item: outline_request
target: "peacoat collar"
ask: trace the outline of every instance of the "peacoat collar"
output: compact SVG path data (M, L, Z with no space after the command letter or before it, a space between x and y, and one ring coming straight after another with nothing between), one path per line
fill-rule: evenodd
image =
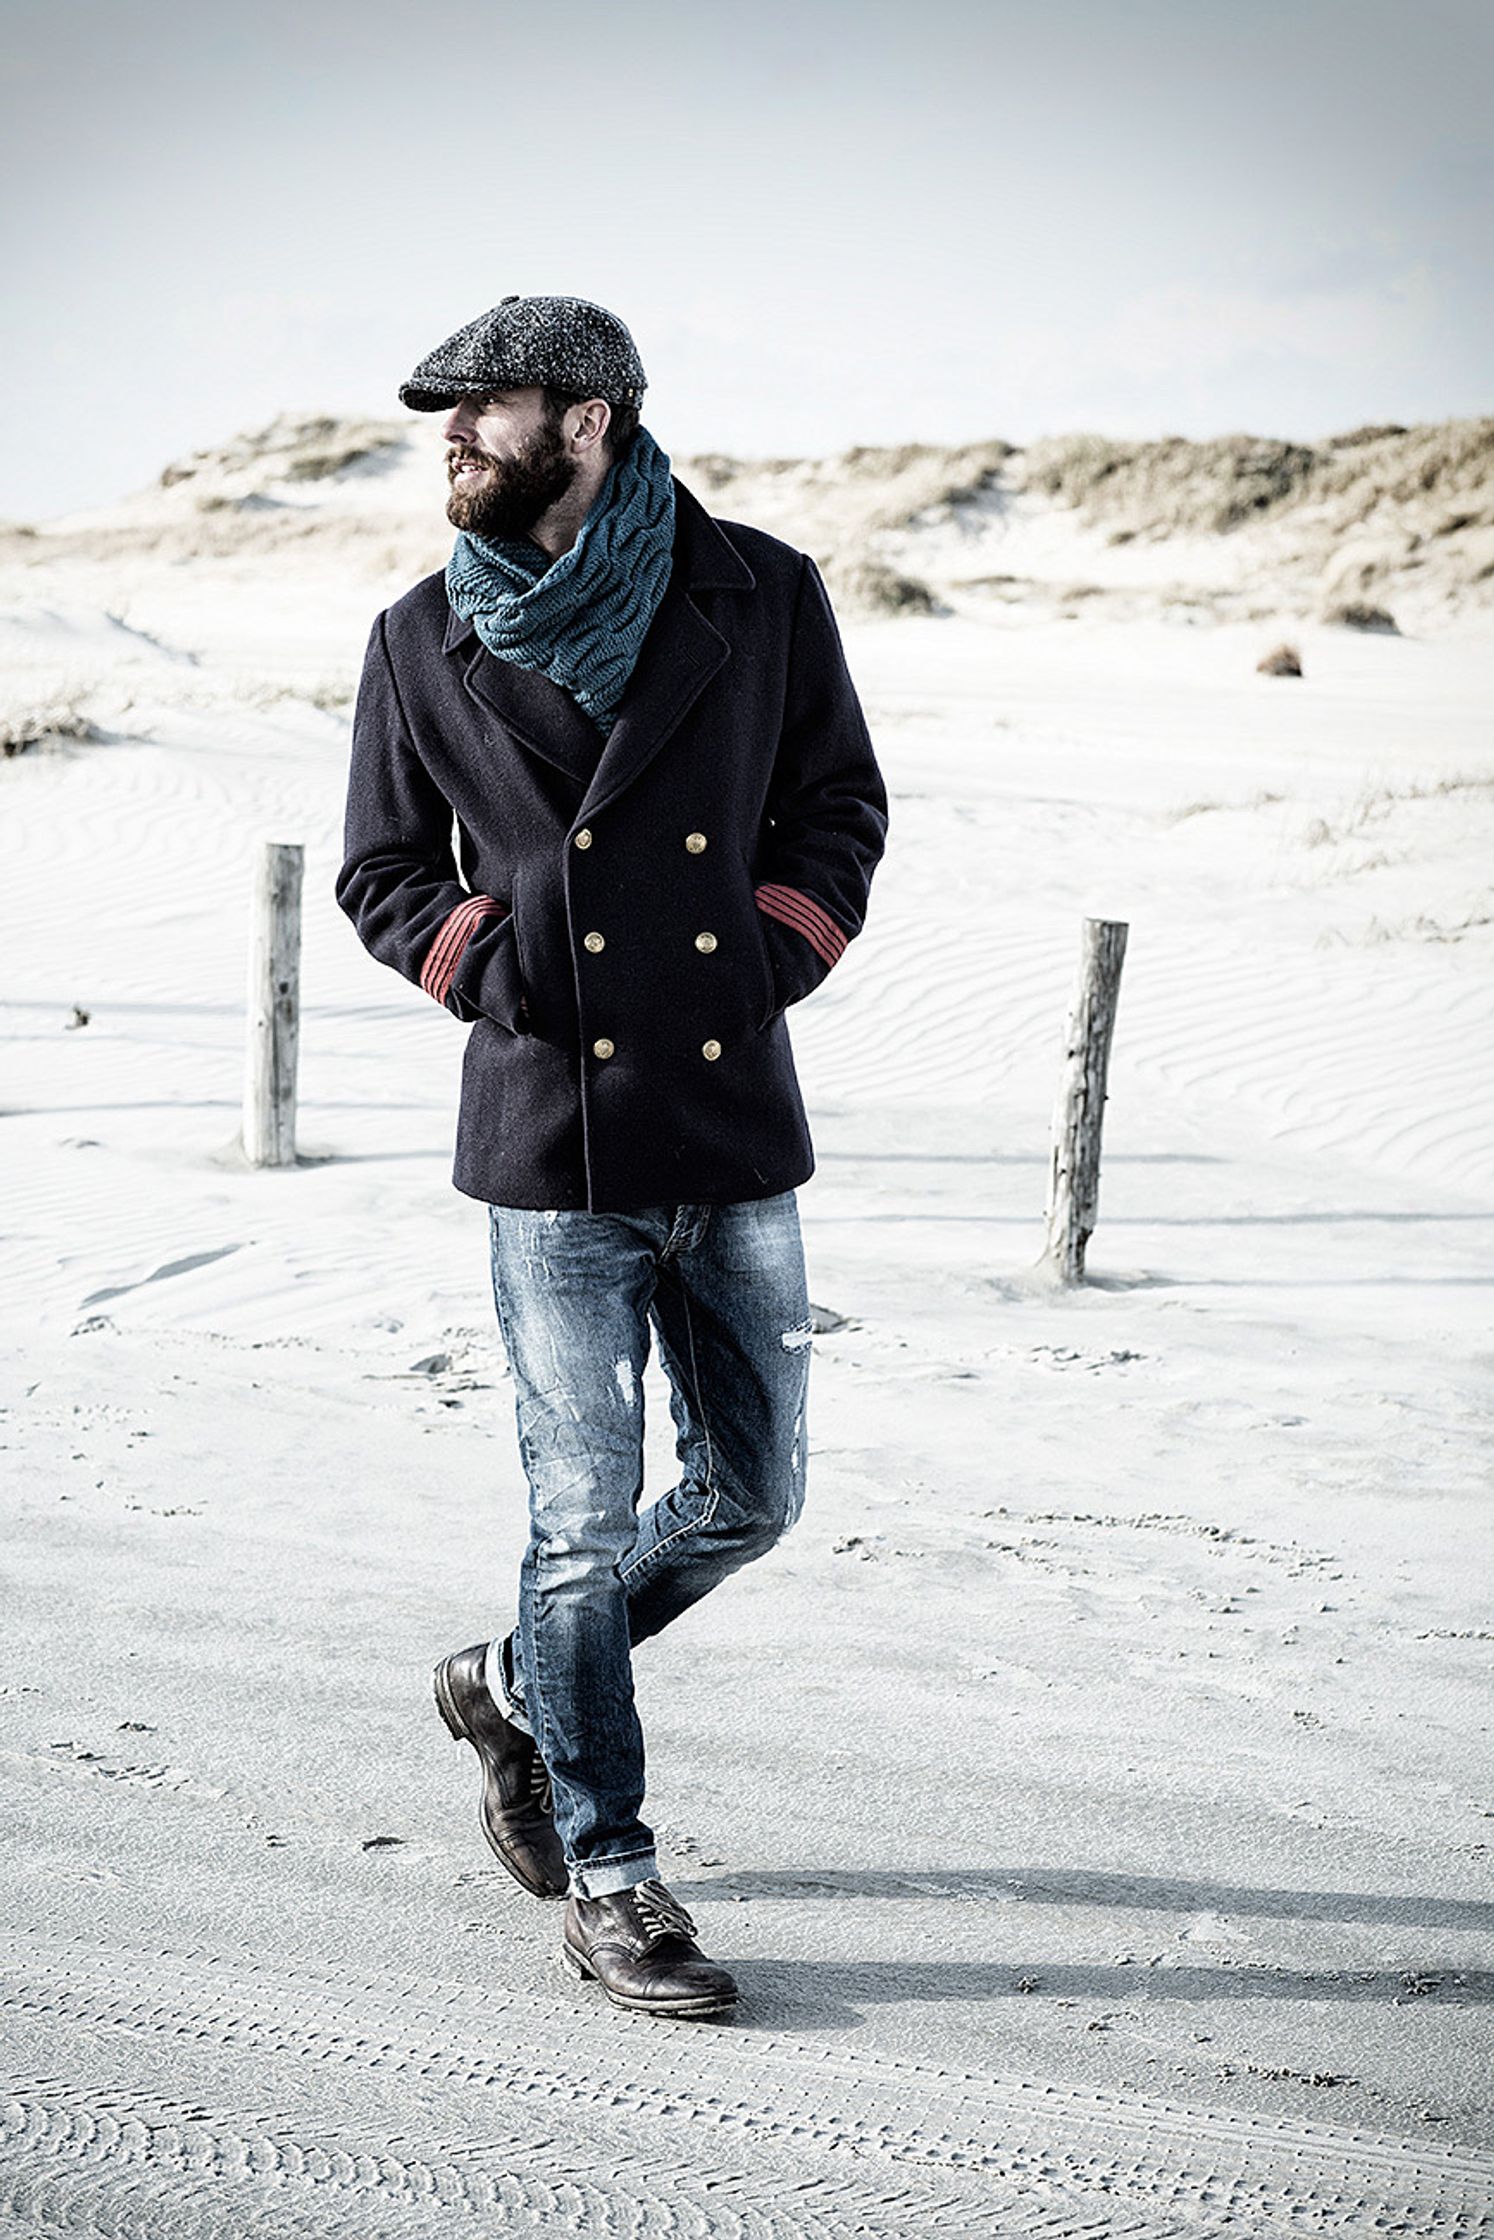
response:
M495 657L478 639L472 621L449 608L442 652L465 661L465 688L517 742L588 786L575 820L582 824L633 782L673 732L706 685L731 657L730 642L697 604L696 593L708 590L755 590L756 576L715 520L677 478L673 478L676 503L672 573L598 758L599 729L564 688L540 671Z

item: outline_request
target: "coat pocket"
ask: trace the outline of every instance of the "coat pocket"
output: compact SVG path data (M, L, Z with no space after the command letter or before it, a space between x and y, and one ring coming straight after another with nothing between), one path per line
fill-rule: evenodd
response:
M510 913L513 927L515 950L521 989L521 1013L528 1033L537 1034L541 1031L536 1022L533 990L536 985L527 959L521 873L514 871L509 886Z
M763 914L757 906L755 892L749 896L753 929L753 941L759 961L761 989L756 1016L756 1031L761 1034L769 1027L783 1006L777 985L777 980Z

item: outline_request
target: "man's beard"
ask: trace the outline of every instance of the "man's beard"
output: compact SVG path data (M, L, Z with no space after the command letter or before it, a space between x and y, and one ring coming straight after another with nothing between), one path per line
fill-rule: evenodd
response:
M453 462L473 458L486 470L471 486L451 488L445 510L454 528L496 540L526 538L543 515L571 488L579 463L568 459L558 427L548 422L530 438L516 457L498 459L467 445L454 445L448 453L448 473Z

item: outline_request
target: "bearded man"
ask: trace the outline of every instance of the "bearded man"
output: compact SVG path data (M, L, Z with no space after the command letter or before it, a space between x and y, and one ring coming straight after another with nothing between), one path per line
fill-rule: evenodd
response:
M512 1374L530 1517L511 1628L436 1665L435 1700L449 1731L478 1753L486 1840L526 1892L563 1901L562 1958L620 2006L673 2016L719 2013L737 1998L733 1976L701 1953L692 1919L662 1880L644 1805L644 1751L630 1653L785 1534L804 1503L811 1324L796 1196L814 1164L784 1013L819 984L860 929L886 830L886 795L821 576L810 557L770 534L712 517L679 481L638 414L646 379L629 329L607 310L576 298L509 296L433 350L399 391L407 406L446 413L448 517L458 533L450 564L397 599L373 624L356 708L338 899L368 949L468 1025L453 1171L454 1187L487 1206L495 1310ZM653 1339L670 1385L680 1482L643 1507L643 1373Z

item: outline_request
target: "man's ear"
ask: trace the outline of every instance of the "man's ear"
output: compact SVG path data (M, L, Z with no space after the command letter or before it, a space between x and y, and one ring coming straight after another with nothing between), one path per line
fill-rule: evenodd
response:
M588 399L576 408L579 416L575 432L576 437L589 433L593 443L600 443L606 440L611 420L611 408L605 399Z

